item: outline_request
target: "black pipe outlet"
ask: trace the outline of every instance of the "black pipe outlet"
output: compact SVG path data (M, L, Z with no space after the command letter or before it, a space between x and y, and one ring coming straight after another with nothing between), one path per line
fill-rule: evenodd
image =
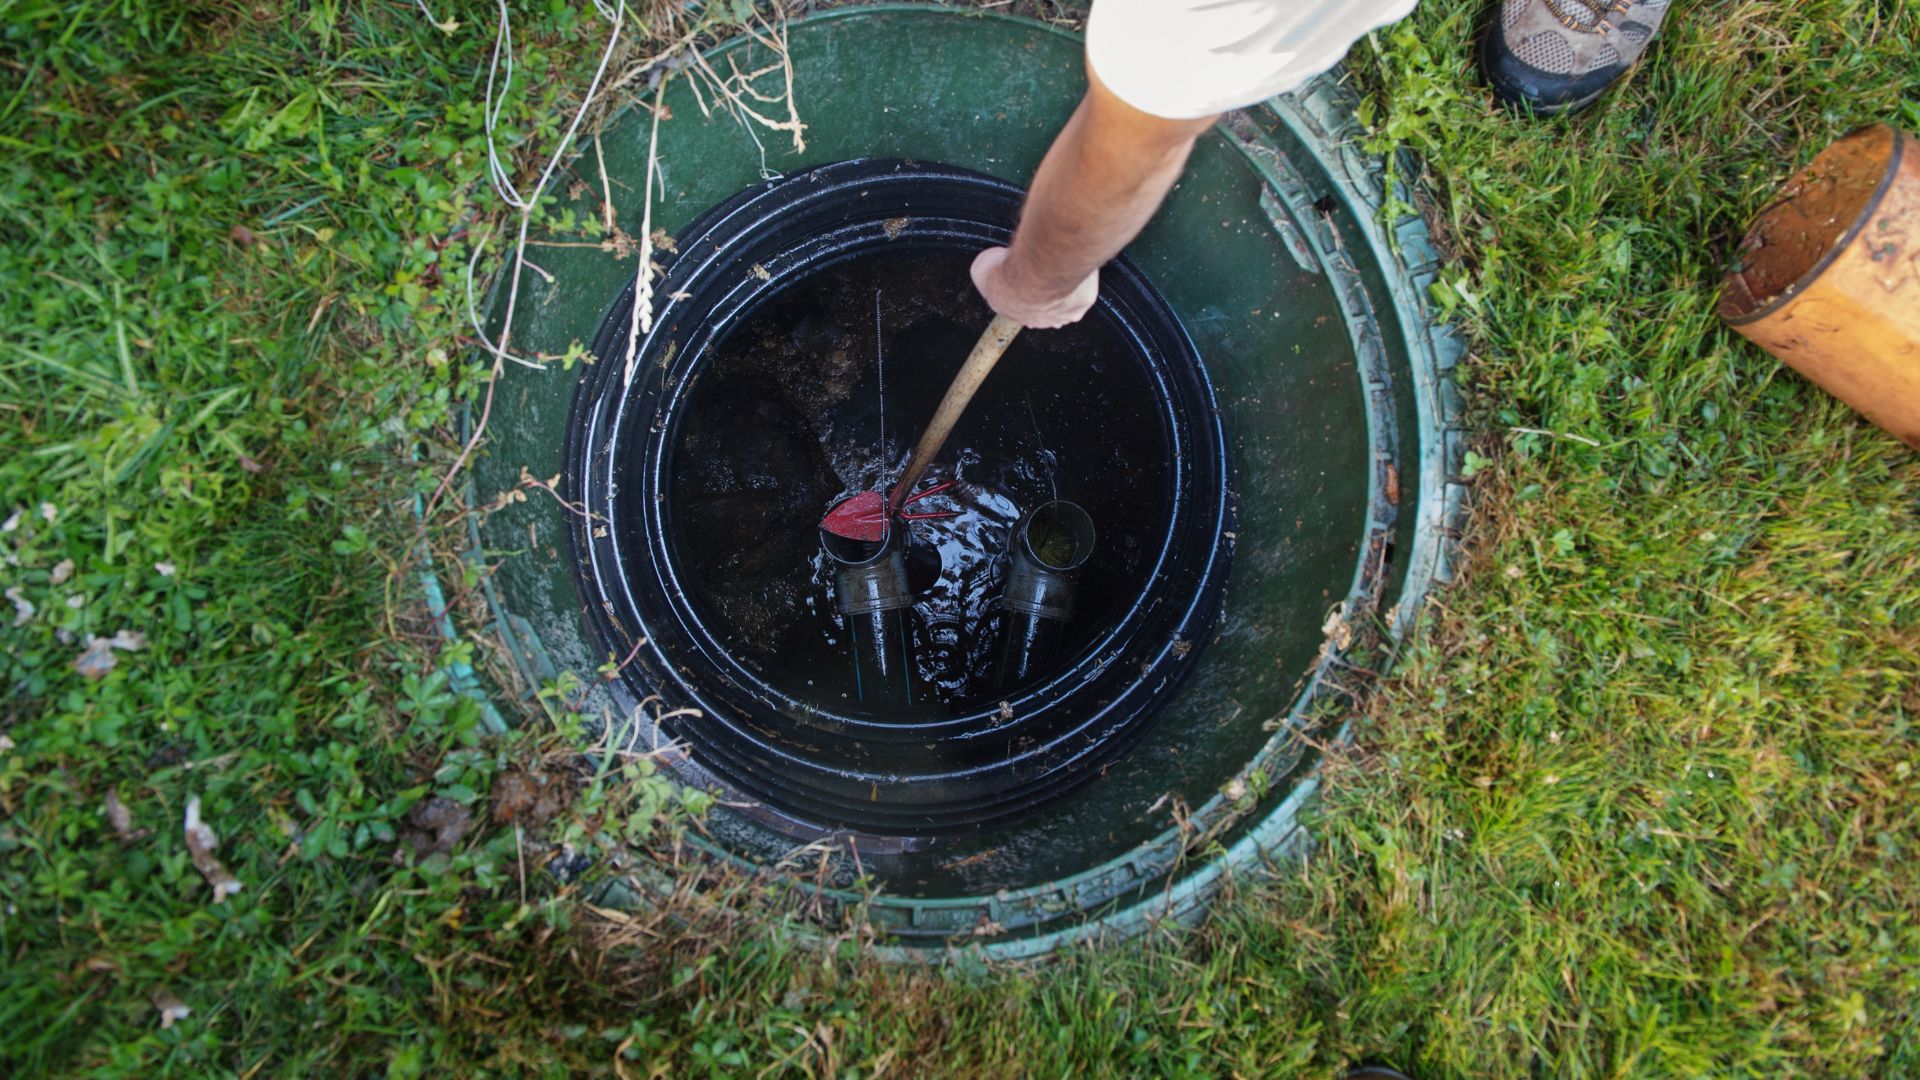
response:
M845 621L857 702L870 707L906 709L914 706L914 669L906 615L913 602L903 550L902 531L888 524L881 540L873 542L860 541L821 530L822 549L835 568L835 604Z
M1025 513L1009 534L1006 583L998 605L1005 612L1003 649L997 677L1001 686L1017 685L1037 675L1056 659L1064 640L1066 624L1072 619L1077 570L1086 563L1095 548L1096 532L1090 515L1078 504L1056 499Z

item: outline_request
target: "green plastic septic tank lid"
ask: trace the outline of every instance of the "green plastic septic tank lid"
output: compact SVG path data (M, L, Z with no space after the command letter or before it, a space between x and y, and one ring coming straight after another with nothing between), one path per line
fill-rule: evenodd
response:
M829 898L864 907L894 954L1020 958L1194 916L1231 873L1252 872L1301 843L1300 810L1316 789L1314 745L1347 734L1332 694L1348 651L1367 647L1372 668L1410 628L1425 595L1450 578L1450 542L1464 513L1457 397L1449 375L1463 349L1426 305L1440 258L1418 217L1383 222L1383 162L1360 149L1350 94L1334 76L1230 117L1199 141L1180 185L1127 255L1171 303L1212 376L1236 477L1237 544L1222 617L1198 664L1140 743L1101 777L1025 819L977 835L910 838L815 834L806 879L818 882L820 851L828 851ZM738 191L804 167L863 157L951 164L1024 184L1085 90L1080 38L1030 19L917 5L836 8L786 25L793 96L805 141L732 113L688 76L666 82L652 223L669 235ZM613 718L602 738L648 748L671 737L653 726L666 702L642 702L596 674L610 657L584 620L565 511L552 499L527 499L483 515L475 539L497 632L513 665L495 671L495 696L532 702L540 685L570 670L586 688L582 714ZM559 355L590 341L636 270L632 255L583 234L550 233L529 250L540 271L524 280L512 338L515 353ZM490 506L524 476L560 473L578 370L507 366L474 477L476 505ZM653 112L631 107L605 125L595 152L578 156L559 225L595 220L607 188L623 228L638 227ZM771 868L810 838L720 801L706 822L718 857ZM762 94L785 94L785 70L761 44L738 38L708 51L714 71L759 74ZM505 292L495 285L490 332L498 333ZM881 890L875 899L851 891L862 874ZM784 107L754 101L761 114L784 121Z

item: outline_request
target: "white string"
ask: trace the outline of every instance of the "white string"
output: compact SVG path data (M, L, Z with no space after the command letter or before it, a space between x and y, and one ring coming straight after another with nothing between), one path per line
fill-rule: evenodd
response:
M594 0L595 7L613 23L594 73L578 107L539 175L529 196L522 196L499 157L496 131L513 78L512 19L505 0L497 0L498 18L494 47L489 61L483 115L490 176L497 194L518 212L518 227L500 338L497 342L489 338L480 320L472 294L473 271L485 240L475 244L468 263L468 315L475 333L495 359L478 422L424 507L429 514L469 459L484 434L500 378L508 361L543 370L546 365L508 352L526 258L525 252L531 217L589 110L595 103L613 53L619 42L627 9L626 0L619 0L609 15L604 0ZM431 20L422 0L416 1Z
M612 24L589 86L529 192L520 189L500 151L497 131L512 89L515 71L513 26L507 0L495 0L498 14L494 44L487 65L483 117L490 183L503 202L518 212L519 219L500 338L490 338L480 317L473 284L479 257L492 233L474 244L468 260L466 289L469 321L476 338L494 358L494 380L506 361L544 371L544 363L508 351L523 272L529 265L525 252L531 217L597 99L624 25L628 0L591 0L596 10ZM767 167L766 149L755 128L755 123L792 133L796 150L804 150L803 128L792 107L792 65L786 54L784 26L777 28L765 24L767 35L745 26L750 38L780 54L779 69L785 72L789 118L784 122L765 117L732 93L696 50L692 61L715 83L728 108L757 146L762 178L775 176ZM652 189L658 173L657 138L664 78L656 89L652 136L649 143L635 303L627 346L625 380L630 385L638 341L652 330L651 235ZM448 33L458 24L438 22L424 0L414 0L417 9L436 27ZM461 467L482 433L477 429L448 474L448 482ZM742 91L762 100L778 100L758 93L736 67L733 78L742 84ZM621 78L621 83L667 59L661 53ZM690 32L669 53L695 40Z
M477 261L491 238L493 229L490 227L486 236L472 246L468 260L465 292L470 323L478 339L492 355L499 356L517 364L539 370L545 370L545 365L537 360L514 355L495 343L487 336L478 312L474 287Z
M540 175L531 198L522 198L499 157L495 133L513 78L511 18L505 0L497 0L499 19L494 50L488 72L485 126L490 168L496 189L508 204L523 211L530 210L537 202L565 155L566 151L585 116L597 99L598 91L623 26L626 9L626 0L618 0L618 6L607 15L613 23L600 59L585 95ZM504 73L496 95L496 76L504 62ZM595 0L596 6L606 13L603 0Z
M511 20L503 0L499 0L499 14L494 48L489 62L483 119L488 152L490 177L494 187L504 200L517 208L521 205L517 193L499 159L494 133L505 102L505 87L511 85L513 74L513 60ZM504 54L505 68L504 83L497 98L495 86Z
M449 25L436 18L428 7L425 0L415 0L416 6L432 25L444 32L451 32Z
M594 102L625 23L626 0L619 0L609 16L613 23L590 84L564 132L539 175L530 195L523 195L513 181L498 151L496 131L514 75L512 24L506 0L497 0L498 18L494 48L489 62L483 117L491 182L502 200L519 212L520 220L500 342L490 341L470 301L469 314L476 334L498 361L508 360L541 369L545 365L508 354L505 348L511 333L525 258L525 245L530 218ZM606 13L605 0L595 0L595 7ZM473 264L470 260L469 289Z

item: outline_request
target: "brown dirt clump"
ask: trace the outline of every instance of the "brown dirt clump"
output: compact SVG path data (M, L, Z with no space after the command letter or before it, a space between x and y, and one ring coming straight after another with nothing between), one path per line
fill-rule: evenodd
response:
M551 774L535 770L513 770L500 775L493 783L490 810L493 823L497 825L520 824L527 832L538 832L568 807L573 800L574 786L572 778L564 773Z

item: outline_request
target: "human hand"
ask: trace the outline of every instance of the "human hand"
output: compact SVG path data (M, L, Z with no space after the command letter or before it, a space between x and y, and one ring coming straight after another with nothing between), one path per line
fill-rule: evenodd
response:
M994 247L981 252L971 265L971 277L977 289L996 313L1035 330L1057 328L1076 322L1088 312L1097 300L1099 277L1097 270L1066 292L1035 286L1026 280L1019 265L1009 262L1010 250L1004 247Z

